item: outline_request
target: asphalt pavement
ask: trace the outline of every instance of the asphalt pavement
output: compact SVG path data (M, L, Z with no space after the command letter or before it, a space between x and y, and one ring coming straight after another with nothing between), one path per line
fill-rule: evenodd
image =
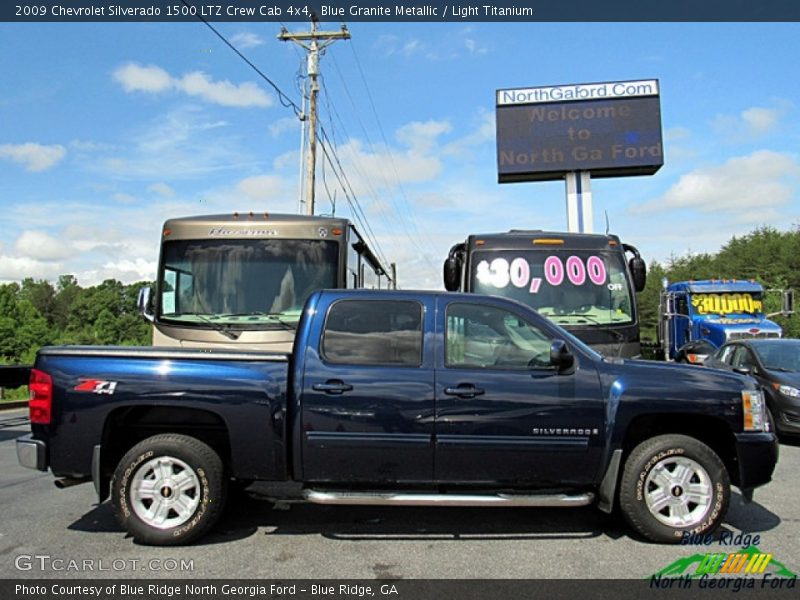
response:
M421 578L486 578L493 579L566 578L591 579L646 578L682 558L701 552L729 550L715 539L713 547L655 545L636 538L621 520L590 507L568 509L376 507L321 506L282 500L276 503L272 496L287 492L260 485L230 501L224 516L215 531L192 546L172 548L151 547L135 544L118 525L107 502L98 506L91 483L60 490L53 485L54 476L18 466L13 440L29 431L25 410L10 410L0 414L0 578L263 578L274 579L319 578L398 579ZM736 492L721 533L749 535L741 540L754 543L792 571L800 574L800 447L783 445L773 483L756 491L754 503L746 505Z

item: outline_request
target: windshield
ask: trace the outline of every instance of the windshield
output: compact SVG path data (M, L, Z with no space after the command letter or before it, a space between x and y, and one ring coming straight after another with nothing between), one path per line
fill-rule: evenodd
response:
M800 372L800 341L787 339L755 346L755 349L766 369L790 372Z
M623 254L588 250L556 250L549 248L538 250L490 250L474 252L472 279L472 288L474 292L505 296L529 305L557 324L568 326L601 326L631 324L635 319L634 304Z
M723 316L741 314L758 315L763 314L762 293L754 293L695 293L691 295L690 305L693 313L700 316L715 315Z
M338 246L335 241L271 239L267 240L220 240L172 241L164 244L160 280L160 320L238 329L264 329L294 326L309 295L317 289L337 287Z

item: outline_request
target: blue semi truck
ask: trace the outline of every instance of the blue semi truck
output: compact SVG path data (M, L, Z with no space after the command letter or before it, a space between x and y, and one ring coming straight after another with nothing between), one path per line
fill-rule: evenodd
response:
M717 348L731 340L746 338L781 338L783 329L765 312L764 303L765 289L760 283L750 280L711 279L713 280L682 281L669 284L664 280L659 304L658 345L662 358L673 360L685 354L682 349L703 342L706 349ZM793 313L793 299L791 290L784 290L781 314ZM687 356L703 356L703 352ZM688 362L695 362L690 357Z

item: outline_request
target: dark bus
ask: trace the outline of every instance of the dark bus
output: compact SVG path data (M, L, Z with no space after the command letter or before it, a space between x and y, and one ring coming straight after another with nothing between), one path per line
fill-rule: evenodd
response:
M529 305L603 354L624 357L635 357L641 354L639 317L634 293L645 288L646 266L637 249L621 242L617 236L609 235L513 230L506 233L470 235L465 242L453 246L444 264L444 285L447 290L491 294L512 298Z

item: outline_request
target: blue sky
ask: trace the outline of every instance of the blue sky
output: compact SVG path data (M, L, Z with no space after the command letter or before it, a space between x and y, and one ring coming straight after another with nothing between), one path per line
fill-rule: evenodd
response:
M450 246L470 234L519 228L566 229L564 182L497 184L494 129L495 89L634 79L660 79L665 163L657 175L593 180L594 229L603 232L607 213L611 231L638 247L648 262L691 252L714 251L732 237L766 224L785 230L800 225L800 78L796 77L800 46L799 24L523 23L349 23L352 40L335 42L322 59L321 119L383 254L397 265L402 287L441 287L441 264ZM161 223L172 216L243 211L298 212L300 124L265 81L201 23L1 24L0 29L0 216L0 282L74 274L84 286L112 277L128 282L154 278ZM281 23L221 23L216 28L297 104L304 57L293 44L276 40ZM330 167L318 170L317 213L330 213L334 196L337 215L352 216ZM308 28L300 23L289 23L291 32Z

